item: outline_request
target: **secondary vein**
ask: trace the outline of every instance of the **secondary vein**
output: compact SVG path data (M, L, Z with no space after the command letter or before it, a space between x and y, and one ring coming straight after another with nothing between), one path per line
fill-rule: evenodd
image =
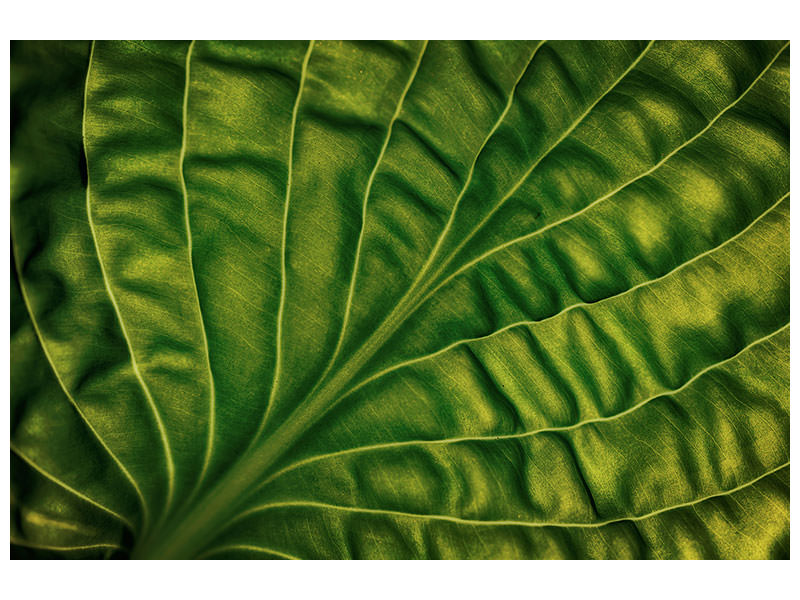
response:
M298 93L293 107L290 131L287 171L287 183L285 196L281 248L281 288L279 306L276 321L276 355L272 386L264 415L257 431L253 438L254 442L258 439L266 424L277 393L280 379L281 359L282 329L283 316L286 298L286 250L287 230L291 192L294 142L298 111L307 75L309 61L315 43L312 39L309 44L303 60L298 88Z
M141 374L129 336L116 299L109 282L100 250L92 215L90 185L90 173L88 157L88 148L86 132L86 117L89 83L96 42L92 42L91 50L84 91L84 99L82 117L82 140L84 147L86 163L86 204L87 218L104 285L118 321L131 358L131 363L135 376L143 391L147 402L154 416L164 450L168 484L165 505L163 513L165 516L171 505L174 492L175 466L167 433L162 418L149 389Z

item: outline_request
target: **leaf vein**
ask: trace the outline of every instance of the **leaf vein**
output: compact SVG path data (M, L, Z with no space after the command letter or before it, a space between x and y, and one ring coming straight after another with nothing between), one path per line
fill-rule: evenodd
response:
M294 142L297 118L300 103L306 79L310 57L314 46L314 40L310 40L302 65L297 96L293 107L290 131L287 171L287 183L284 204L281 249L281 290L276 323L275 363L273 380L265 412L260 425L253 439L253 443L257 440L266 425L279 386L281 361L282 327L283 316L286 298L286 252L287 230L291 192Z
M172 501L174 489L175 467L168 436L159 411L153 399L149 389L141 374L123 318L108 279L100 251L92 216L90 186L90 171L88 167L88 152L85 151L86 164L86 205L87 217L104 285L115 313L128 348L134 373L145 395L148 404L154 416L164 449L168 482L167 496L163 514L166 515ZM94 40L92 43L84 90L84 99L82 117L82 140L85 150L87 146L86 125L86 117L89 83L95 47Z
M196 484L198 488L204 479L213 454L214 439L216 426L216 397L214 377L210 361L210 355L209 344L197 286L196 275L193 258L193 251L192 234L189 216L189 201L184 169L185 158L187 149L188 125L188 101L189 97L191 68L190 66L195 40L191 40L188 48L185 61L185 82L182 109L182 137L179 158L179 178L183 197L184 217L187 240L187 247L188 259L194 293L197 304L198 317L202 336L209 381L209 416L207 445L202 468Z
M321 502L309 501L295 501L277 502L255 507L243 513L237 517L237 521L257 512L276 508L305 507L371 514L387 515L399 517L447 521L463 525L482 526L512 526L536 528L599 528L618 523L633 521L642 521L672 511L695 506L707 501L730 496L757 483L761 480L789 466L791 462L787 462L768 470L752 480L728 490L721 492L707 495L691 501L676 504L639 515L617 518L591 523L551 522L537 522L506 520L487 520L467 519L446 515L422 514L391 510L338 505Z
M12 451L22 460L41 475L52 482L84 501L109 514L119 520L129 528L133 532L137 531L130 520L99 502L82 493L55 476L39 465L21 451L12 441L10 446Z

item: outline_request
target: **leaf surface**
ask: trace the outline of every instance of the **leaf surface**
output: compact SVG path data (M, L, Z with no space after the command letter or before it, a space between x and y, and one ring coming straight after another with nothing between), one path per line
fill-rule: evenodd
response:
M22 42L12 46L12 336L12 555L23 558L782 558L789 554L789 52L785 42L196 42Z

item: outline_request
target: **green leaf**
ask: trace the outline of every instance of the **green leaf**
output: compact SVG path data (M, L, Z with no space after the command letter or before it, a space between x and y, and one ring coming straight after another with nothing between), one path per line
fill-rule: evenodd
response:
M789 51L785 42L197 42L25 42L12 45L11 237L12 556L40 558L781 558L789 554Z

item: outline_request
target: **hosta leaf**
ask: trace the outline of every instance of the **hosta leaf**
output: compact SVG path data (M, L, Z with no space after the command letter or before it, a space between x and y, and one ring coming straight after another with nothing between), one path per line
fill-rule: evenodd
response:
M785 42L197 42L23 42L12 47L12 387L12 554L40 558L776 558L789 554L789 47Z

